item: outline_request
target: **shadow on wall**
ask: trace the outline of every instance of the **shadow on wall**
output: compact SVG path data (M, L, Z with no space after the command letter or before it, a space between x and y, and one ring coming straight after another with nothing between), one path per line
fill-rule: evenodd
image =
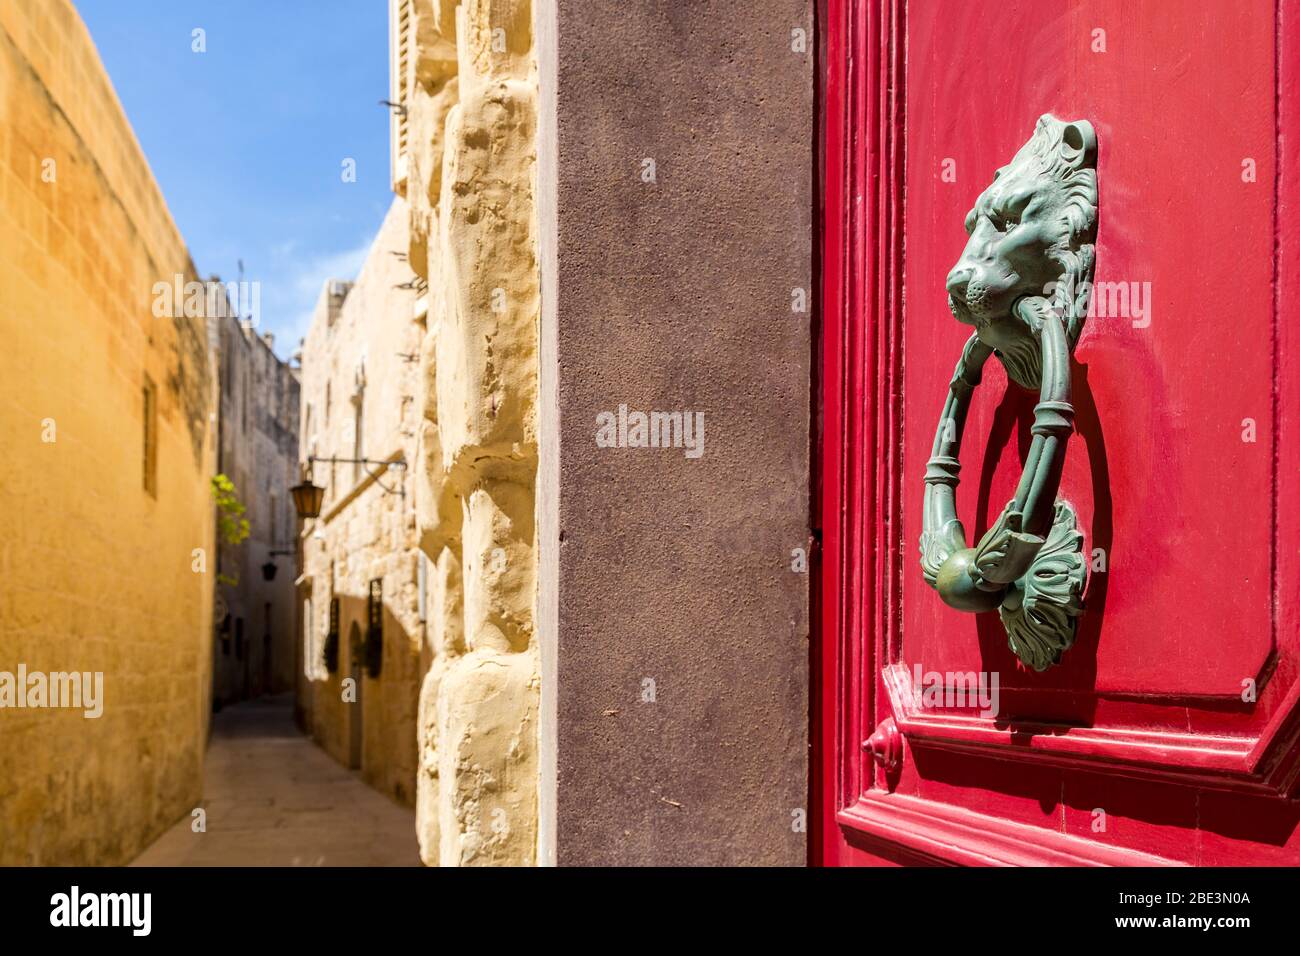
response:
M324 680L310 679L304 683L311 698L309 735L336 761L360 772L366 782L404 806L414 806L417 759L416 719L420 684L420 648L418 639L410 636L386 604L382 609L382 640L378 676L371 676L367 638L369 601L363 596L335 594L339 602L337 666ZM328 605L313 623L313 627L329 628Z

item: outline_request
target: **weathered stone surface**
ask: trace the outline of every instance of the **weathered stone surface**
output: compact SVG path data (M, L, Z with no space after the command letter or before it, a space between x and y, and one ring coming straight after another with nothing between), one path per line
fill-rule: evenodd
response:
M537 800L536 723L538 683L534 653L502 653L484 650L455 659L440 680L437 708L437 767L439 786L438 812L440 833L438 863L442 865L530 865L535 861Z
M426 333L421 348L420 545L435 565L430 614L430 666L423 679L419 721L421 757L417 809L422 858L429 864L466 865L534 862L536 850L538 677L533 621L536 585L535 511L538 278L533 192L537 103L529 2L419 0L407 191L411 210L410 263L428 280Z

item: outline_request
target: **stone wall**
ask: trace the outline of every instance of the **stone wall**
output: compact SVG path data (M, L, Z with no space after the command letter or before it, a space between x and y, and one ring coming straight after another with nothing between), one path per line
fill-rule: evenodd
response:
M235 546L219 542L214 648L214 697L220 705L268 693L278 693L294 689L297 624L297 596L294 584L297 518L288 489L298 481L299 386L296 372L274 354L272 338L258 335L250 325L231 313L211 318L221 386L218 470L232 480L249 522L249 537ZM261 569L269 562L276 565L275 576L267 582ZM272 557L271 551L290 552Z
M414 35L412 67L399 94L408 107L409 145L405 191L411 213L410 265L428 284L419 376L420 446L418 460L420 546L429 559L427 668L420 697L417 819L422 856L428 865L527 865L536 861L538 652L534 623L536 580L535 514L538 279L533 190L537 99L530 2L518 0L415 0L411 5Z
M303 673L298 702L311 733L339 762L359 768L367 782L403 803L413 803L416 791L416 718L424 627L419 614L420 557L416 516L418 487L411 470L319 461L312 468L313 481L326 489L320 518L304 522L301 542L305 583L300 597L311 613L303 628ZM419 364L420 325L415 321L416 296L406 258L409 232L407 204L399 198L393 202L355 282L327 281L302 348L301 391L301 452L304 468L308 456L415 462L420 423ZM368 674L361 645L367 633L371 582L382 587L382 656L378 678ZM326 642L331 629L330 600L337 600L337 669L326 667ZM356 694L348 694L347 679L355 682Z
M0 517L0 672L103 672L103 715L93 720L74 710L0 708L0 864L115 864L125 862L198 803L209 714L213 516L208 480L214 464L215 385L203 320L154 314L154 285L160 281L198 278L85 28L67 0L6 0L0 7L0 337ZM156 414L153 491L145 489L146 386L152 382Z
M393 183L408 201L410 267L422 281L415 474L419 545L428 562L418 728L417 823L424 862L442 865L561 863L802 863L807 782L809 505L813 10L805 0L694 4L487 0L392 0L401 73L392 99L402 105ZM600 418L627 409L708 420L694 447L643 448L599 439ZM548 262L546 313L539 288Z

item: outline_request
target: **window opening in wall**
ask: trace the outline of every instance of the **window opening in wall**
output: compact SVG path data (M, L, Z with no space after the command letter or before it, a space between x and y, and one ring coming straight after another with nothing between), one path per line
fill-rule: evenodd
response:
M339 630L340 600L334 596L329 603L328 629L323 650L324 665L328 673L334 673L338 671L339 657Z
M367 630L365 640L365 654L367 671L370 677L376 678L380 675L382 664L383 632L383 612L382 579L375 579L370 582L367 606Z
M146 374L142 391L143 405L143 486L145 491L156 498L157 495L157 399L156 386Z

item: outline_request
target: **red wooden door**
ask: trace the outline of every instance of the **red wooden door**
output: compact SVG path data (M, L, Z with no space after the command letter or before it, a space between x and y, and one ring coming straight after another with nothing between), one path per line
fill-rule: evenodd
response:
M831 864L1292 864L1300 862L1300 365L1290 354L1300 342L1300 3L1295 0L829 0L825 9L822 514L823 576L815 720L816 859ZM967 613L947 607L923 577L918 550L926 468L954 366L971 331L950 313L946 280L968 241L964 223L978 197L1047 115L1090 122L1097 138L1096 290L1071 368L1074 422L1058 492L1077 512L1089 574L1074 643L1056 666L1037 672L1017 660L997 612ZM1014 493L1030 448L1037 395L1009 382L1000 361L989 359L966 420L956 510L977 541ZM959 695L971 676L997 682L997 707Z

